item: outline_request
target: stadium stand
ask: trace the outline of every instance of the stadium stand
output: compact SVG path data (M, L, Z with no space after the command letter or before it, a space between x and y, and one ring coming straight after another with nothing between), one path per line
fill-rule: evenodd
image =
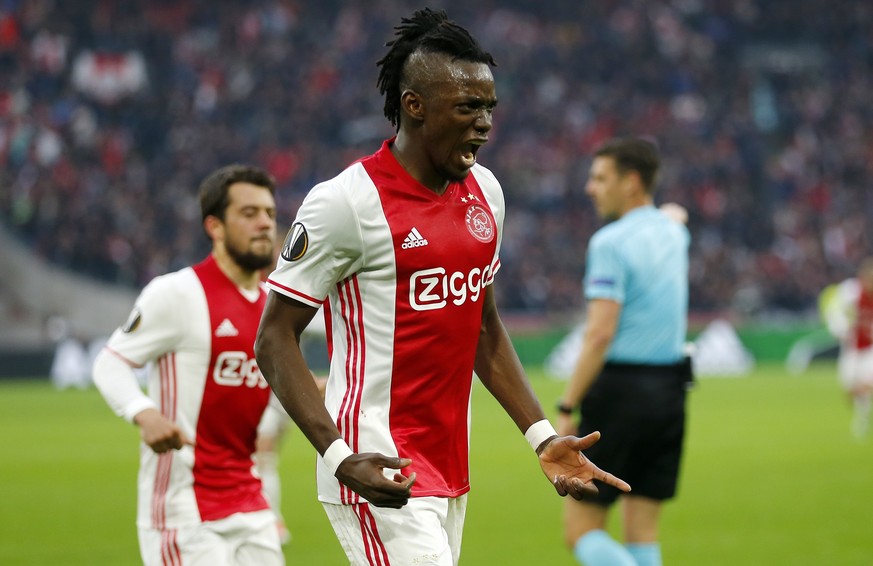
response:
M498 294L504 309L533 313L574 312L580 307L585 244L599 223L583 190L590 151L600 140L625 133L650 134L659 141L665 162L660 201L673 200L689 207L693 237L691 307L696 313L810 311L822 286L851 274L859 258L870 253L873 204L869 91L873 80L873 4L848 0L635 1L578 2L574 0L479 2L449 0L431 3L473 29L497 59L498 104L493 139L480 158L503 181L509 209ZM392 135L375 84L375 63L397 14L410 13L420 2L389 0L366 2L271 0L212 2L201 0L11 0L0 8L0 223L34 254L55 266L133 290L156 275L189 264L205 253L194 192L196 180L220 164L241 160L267 167L278 180L280 216L288 222L308 188Z

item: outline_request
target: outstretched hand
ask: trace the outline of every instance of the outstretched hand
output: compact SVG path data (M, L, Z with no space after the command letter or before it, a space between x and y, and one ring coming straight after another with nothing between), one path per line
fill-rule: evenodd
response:
M389 457L376 453L351 454L337 467L336 476L339 481L353 490L373 505L378 507L401 508L407 503L411 493L411 488L415 481L415 472L408 477L398 472L394 474L393 480L385 477L383 473L383 468L396 469L401 469L410 465L412 461L406 458Z
M595 496L599 492L592 480L596 479L626 492L631 490L630 485L610 473L604 471L599 468L581 452L595 444L600 438L600 432L594 432L582 438L571 436L556 437L549 441L539 454L539 458L542 470L552 483L560 496L569 495L575 499L581 500Z

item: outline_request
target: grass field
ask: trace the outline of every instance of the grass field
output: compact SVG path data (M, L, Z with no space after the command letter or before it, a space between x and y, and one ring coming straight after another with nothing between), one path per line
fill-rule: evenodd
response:
M838 388L832 366L825 363L798 377L788 376L778 366L764 367L747 379L702 379L690 397L689 435L679 497L665 508L662 540L665 565L870 565L873 559L873 440L855 441L849 434L849 409ZM9 382L0 384L0 565L122 565L139 563L133 515L138 431L112 415L95 390L55 392L47 383ZM481 386L474 389L471 491L461 565L573 565L561 541L560 515L562 502L542 475L526 442ZM290 565L342 565L345 560L314 494L313 451L296 431L282 447L283 508L295 538L285 551ZM534 388L549 408L564 384L533 375Z

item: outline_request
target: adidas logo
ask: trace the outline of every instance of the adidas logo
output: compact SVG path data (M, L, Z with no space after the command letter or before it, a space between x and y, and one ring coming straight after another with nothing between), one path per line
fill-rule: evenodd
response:
M236 336L240 333L238 330L229 319L225 318L216 329L214 333L216 337L227 337Z
M411 248L427 246L429 241L423 237L415 227L413 227L401 245L402 249L411 249Z

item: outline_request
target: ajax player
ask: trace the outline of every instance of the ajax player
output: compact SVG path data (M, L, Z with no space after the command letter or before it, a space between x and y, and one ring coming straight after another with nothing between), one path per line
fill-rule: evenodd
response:
M629 485L594 466L580 451L598 441L598 432L584 438L558 437L535 398L495 306L492 283L498 271L504 209L502 189L492 173L477 163L477 152L488 141L496 99L491 56L463 29L440 12L424 9L403 20L382 61L378 84L385 95L385 114L399 131L375 153L356 162L335 177L311 189L287 237L276 269L268 278L269 295L255 346L258 360L277 397L320 455L317 466L318 496L351 564L450 565L458 564L470 476L468 462L471 385L474 370L536 450L543 471L559 494L580 498L592 495L594 477L628 491ZM321 399L297 344L302 332L322 304L329 311L328 332L333 350L324 404Z
M261 481L252 471L257 429L272 395L254 357L253 344L266 297L259 271L272 263L276 229L273 179L262 170L234 164L215 171L199 187L204 230L212 242L212 253L201 263L155 279L143 289L127 322L114 333L94 364L94 382L114 412L139 426L142 439L138 489L137 523L142 561L147 565L181 564L240 565L279 565L284 563L274 516L263 495ZM140 389L132 369L151 363L147 395Z
M857 277L848 279L836 285L830 286L823 291L819 301L821 313L829 331L840 340L840 351L838 361L838 370L841 385L850 397L853 407L852 433L858 438L862 438L868 434L871 397L873 393L873 256L863 260L859 268Z

